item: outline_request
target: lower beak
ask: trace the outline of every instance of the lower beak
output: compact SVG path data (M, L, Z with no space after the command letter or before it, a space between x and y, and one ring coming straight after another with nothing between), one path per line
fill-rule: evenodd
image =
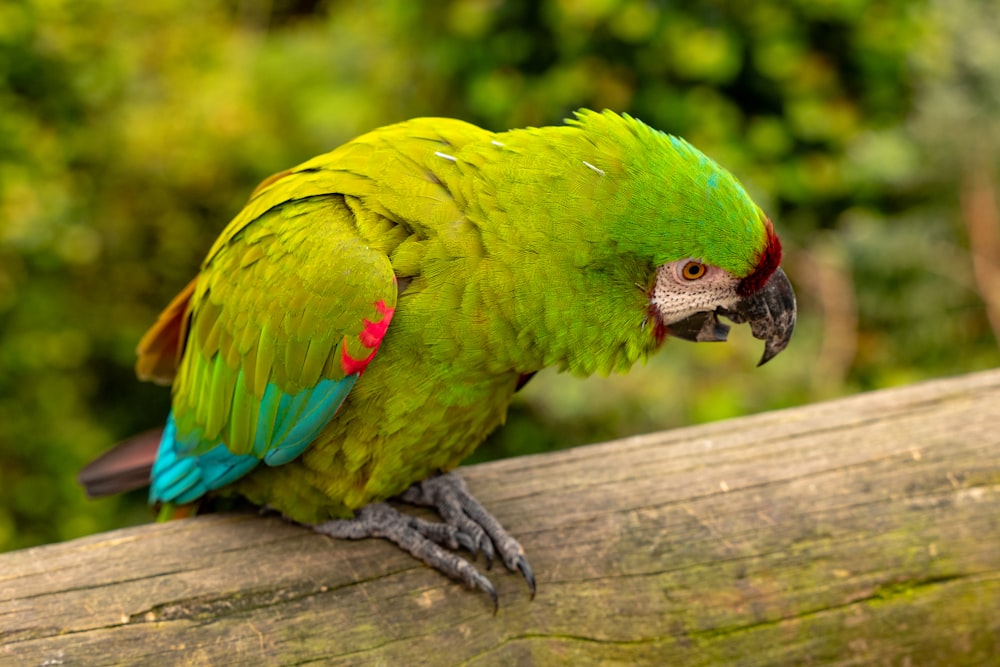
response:
M783 270L779 267L765 286L752 295L741 300L732 309L722 308L717 310L697 313L683 320L670 325L669 332L671 336L697 342L718 342L727 340L729 327L718 321L717 316L722 315L736 324L749 323L754 337L765 342L765 349L758 366L765 364L783 350L791 339L796 319L796 305L794 292Z

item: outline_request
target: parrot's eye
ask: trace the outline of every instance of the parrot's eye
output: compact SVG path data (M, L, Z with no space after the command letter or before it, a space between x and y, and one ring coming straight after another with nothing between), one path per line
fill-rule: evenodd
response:
M705 275L707 268L705 264L695 261L689 261L682 267L680 272L682 277L686 280L692 281L700 278Z

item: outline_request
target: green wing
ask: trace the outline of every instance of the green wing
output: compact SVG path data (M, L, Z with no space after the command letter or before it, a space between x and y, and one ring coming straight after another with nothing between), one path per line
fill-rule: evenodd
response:
M298 456L331 419L366 366L374 358L396 306L397 286L387 254L358 235L358 217L368 215L356 202L336 194L285 202L248 221L245 212L233 222L207 258L190 298L185 346L174 383L173 408L152 474L151 500L188 503L208 491L236 480L262 461L277 466Z

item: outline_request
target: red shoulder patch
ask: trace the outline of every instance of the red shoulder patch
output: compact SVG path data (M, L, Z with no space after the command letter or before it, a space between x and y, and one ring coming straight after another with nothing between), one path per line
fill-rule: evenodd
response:
M394 309L387 306L383 299L374 304L376 309L382 316L379 320L373 321L364 318L362 331L358 335L358 339L365 348L371 350L369 354L363 358L352 357L348 351L348 337L345 336L342 344L341 365L345 375L361 374L375 356L394 314Z

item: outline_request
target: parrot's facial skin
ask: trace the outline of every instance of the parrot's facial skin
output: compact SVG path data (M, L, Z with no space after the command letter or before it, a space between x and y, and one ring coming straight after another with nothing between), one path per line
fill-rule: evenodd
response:
M736 291L740 281L721 269L701 264L705 271L698 279L692 278L703 270L692 266L693 260L683 260L662 265L658 271L657 281L651 301L652 307L665 325L670 336L696 342L721 342L727 339L729 327L718 321L717 316L721 315L738 324L749 323L754 337L765 342L765 349L758 366L762 365L774 357L786 347L793 333L796 317L796 303L793 289L783 270L779 266L764 286L746 297L739 297ZM702 294L714 295L717 301L705 305ZM699 293L695 285L706 277L708 282ZM702 305L693 311L683 309L685 303ZM661 304L668 304L667 312L676 319L668 320ZM728 284L731 291L726 295L723 286ZM684 280L692 283L683 286Z
M691 258L672 262L662 265L657 269L656 282L650 298L650 302L661 322L667 326L685 319L696 313L734 307L740 298L737 292L740 280L719 267L708 265Z

